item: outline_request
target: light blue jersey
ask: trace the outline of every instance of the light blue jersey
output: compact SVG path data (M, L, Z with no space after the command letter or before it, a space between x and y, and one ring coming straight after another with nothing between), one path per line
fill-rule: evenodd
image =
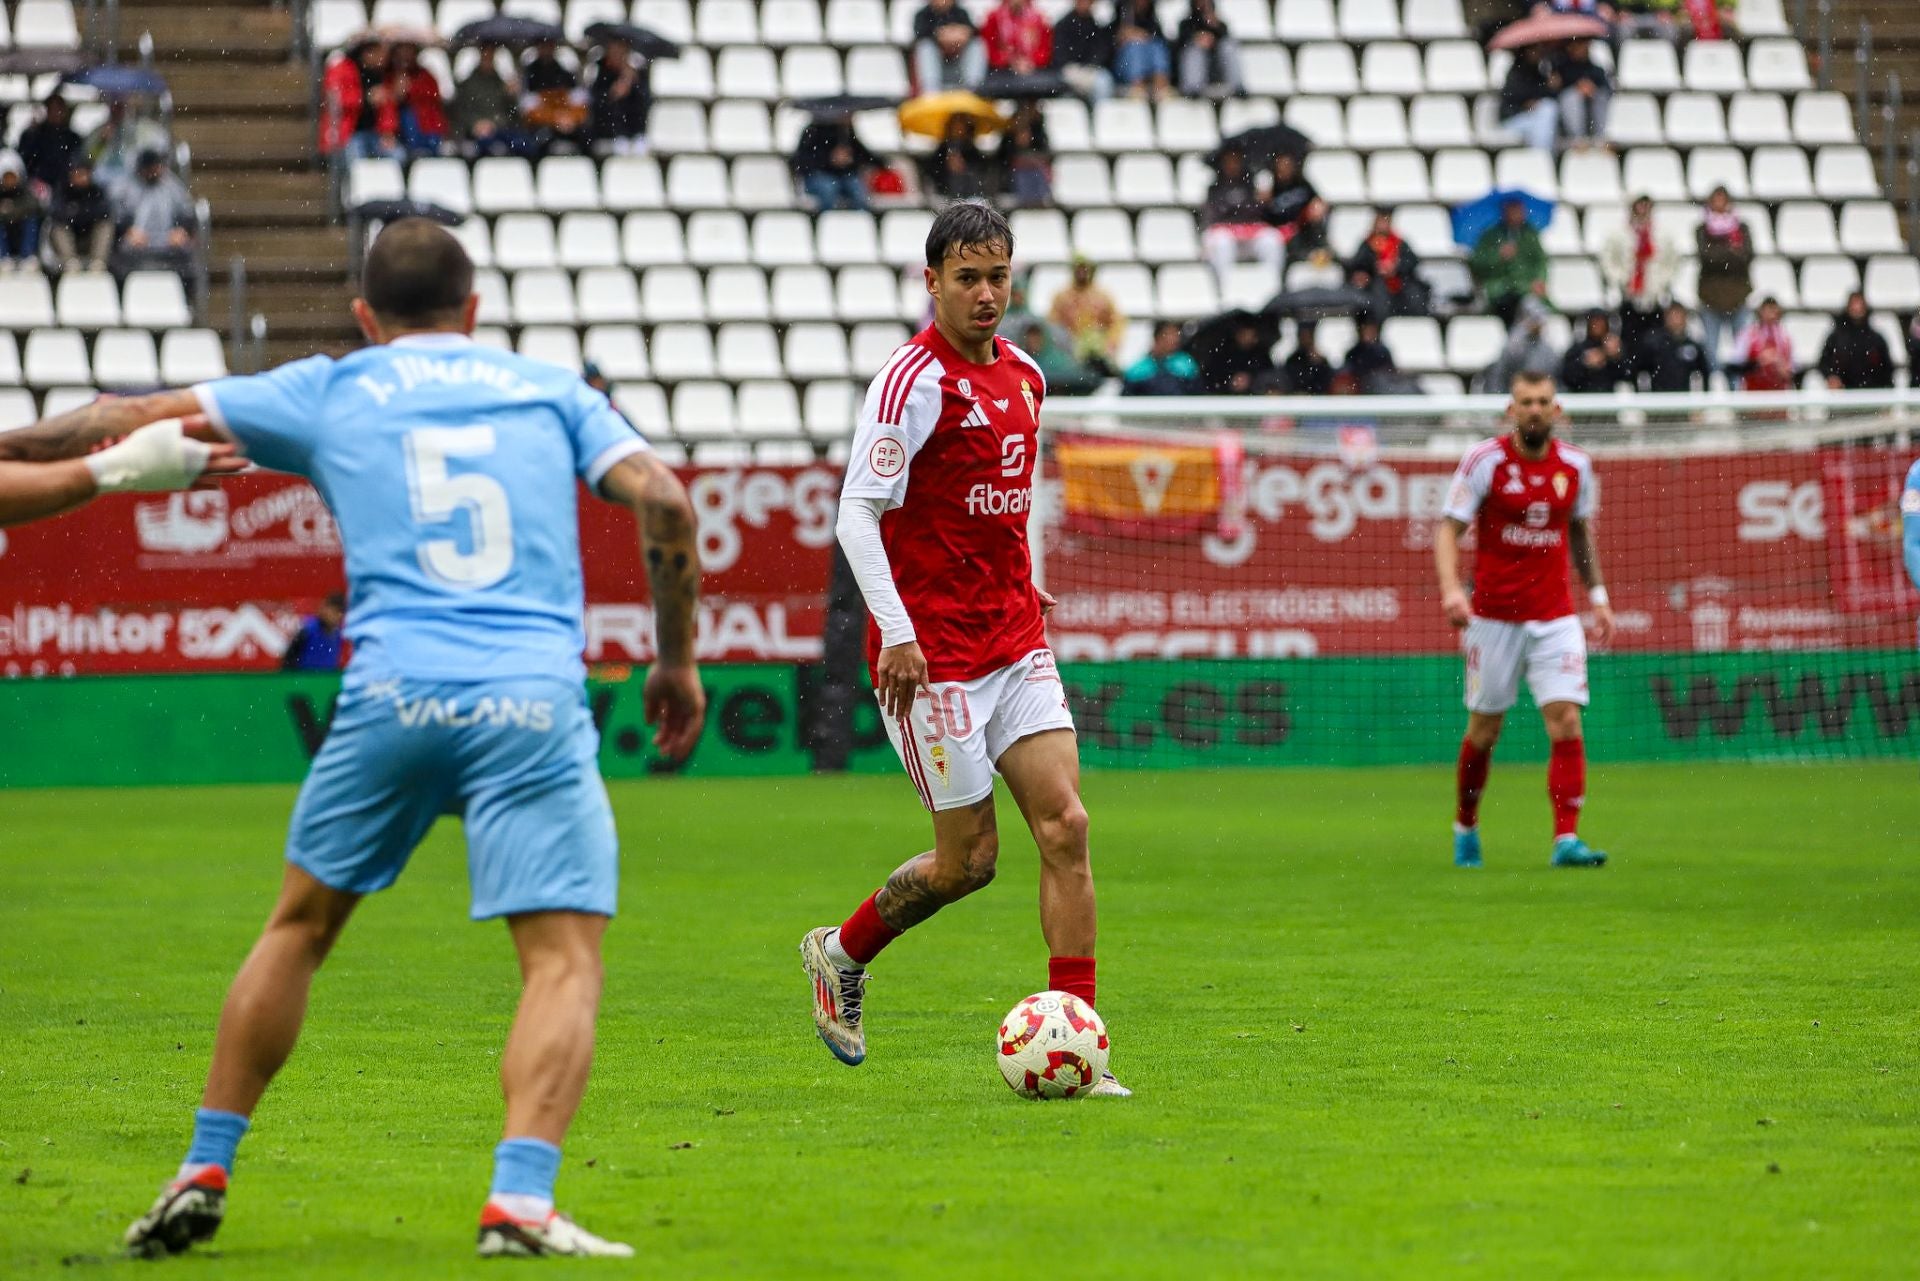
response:
M326 501L341 531L350 590L346 632L355 645L354 678L394 676L465 680L523 676L581 677L583 588L578 541L575 476L595 487L613 464L647 445L603 397L570 372L450 334L408 336L337 360L319 355L255 376L226 378L195 389L206 413L259 465L309 478Z
M350 594L346 631L356 646L328 734L296 802L286 849L287 859L334 889L367 894L393 883L436 818L450 812L464 819L475 918L558 909L612 915L617 899L617 842L610 806L597 769L598 735L584 697L583 636L576 477L595 487L616 462L648 446L598 393L569 372L447 334L408 337L342 358L312 357L257 376L222 379L195 389L204 411L260 465L309 478L333 512L344 547Z
M1908 472L1902 491L1900 505L1902 516L1904 561L1909 577L1916 589L1920 591L1920 461L1916 461Z

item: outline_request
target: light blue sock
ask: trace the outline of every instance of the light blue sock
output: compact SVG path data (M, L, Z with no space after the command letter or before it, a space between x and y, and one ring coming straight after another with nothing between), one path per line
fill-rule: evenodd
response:
M230 1174L234 1163L238 1144L250 1127L249 1118L238 1114L214 1109L201 1108L196 1111L193 1138L184 1163L191 1165L217 1165Z
M551 1202L561 1158L561 1150L555 1145L535 1138L520 1137L503 1140L496 1147L491 1193L533 1196Z

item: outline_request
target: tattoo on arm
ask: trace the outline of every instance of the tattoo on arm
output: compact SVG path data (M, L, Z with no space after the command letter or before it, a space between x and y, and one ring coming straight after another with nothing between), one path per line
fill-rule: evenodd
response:
M101 399L64 414L40 421L31 426L0 434L0 460L40 462L80 457L103 441L125 435L146 424L166 418L188 416L201 412L198 399L190 389L113 399Z
M659 662L679 666L693 661L700 573L691 502L677 477L656 457L644 453L621 460L601 483L605 495L630 507L639 523L644 563L651 587Z
M1574 565L1583 580L1590 588L1601 585L1600 567L1589 521L1575 519L1569 523L1569 548Z

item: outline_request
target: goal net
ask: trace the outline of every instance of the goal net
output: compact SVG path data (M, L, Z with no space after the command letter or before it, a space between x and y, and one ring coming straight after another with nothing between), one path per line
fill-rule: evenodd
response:
M1040 576L1058 602L1049 631L1073 692L1085 753L1101 765L1376 764L1449 759L1464 722L1460 642L1439 609L1431 540L1456 463L1475 442L1500 432L1503 399L1365 398L1051 401L1033 533ZM1593 454L1600 486L1595 542L1618 622L1613 644L1592 653L1587 738L1596 759L1910 756L1920 745L1919 600L1902 567L1899 495L1913 447L1914 412L1897 397L1786 396L1587 398L1560 432ZM1513 751L1545 742L1524 690L1506 731ZM1462 565L1470 581L1475 562L1470 533Z

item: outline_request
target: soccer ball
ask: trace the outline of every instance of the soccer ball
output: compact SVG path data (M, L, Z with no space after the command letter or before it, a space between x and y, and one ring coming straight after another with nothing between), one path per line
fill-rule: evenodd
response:
M1046 991L1025 998L1008 1013L998 1029L996 1061L1009 1086L1023 1097L1041 1099L1072 1098L1091 1089L1102 1077L1109 1060L1109 1040L1104 1023L1091 1006L1066 992Z

